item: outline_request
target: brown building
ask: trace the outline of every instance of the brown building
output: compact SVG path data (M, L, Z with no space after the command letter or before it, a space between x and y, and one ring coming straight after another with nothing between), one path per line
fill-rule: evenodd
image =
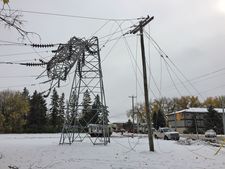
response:
M168 119L168 123L169 127L173 128L177 131L181 133L182 133L189 128L193 126L193 122L195 122L196 126L196 130L201 131L205 130L204 129L204 124L203 120L206 113L208 113L208 112L207 108L190 108L186 109L171 113L167 115ZM215 108L216 111L221 114L221 117L223 114L223 109L219 108Z

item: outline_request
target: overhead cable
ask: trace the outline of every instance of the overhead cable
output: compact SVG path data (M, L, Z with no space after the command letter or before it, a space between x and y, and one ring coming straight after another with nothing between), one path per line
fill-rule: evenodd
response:
M115 19L117 18L107 18L93 17L87 16L73 15L65 14L55 13L45 12L35 11L25 10L21 10L9 9L12 11L19 11L25 13L37 14L42 15L56 16L63 17L77 18L82 19L96 20L109 21L124 21L137 20L142 18L130 18L126 19L122 18Z
M159 49L155 49L160 53L161 56L165 55L165 58L169 60L175 68L181 75L189 84L197 93L202 99L203 97L201 94L190 81L191 80L187 79L183 72L179 69L177 65L175 65L175 64L170 58L162 49L158 44L152 37L149 33L148 35L148 32L145 31L146 34L148 38L150 38L157 47Z
M1 54L0 57L4 57L13 56L24 55L33 54L36 52L23 52L19 53L15 53L5 54ZM52 51L48 50L46 51L38 51L38 53L47 53Z
M176 85L176 84L173 79L167 64L166 63L165 61L166 68L170 78L176 90L180 96L181 98L182 95L180 91Z

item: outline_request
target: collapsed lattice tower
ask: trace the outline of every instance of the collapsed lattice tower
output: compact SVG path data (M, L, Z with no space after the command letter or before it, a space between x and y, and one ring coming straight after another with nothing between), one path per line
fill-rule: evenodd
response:
M52 82L55 81L60 85L60 80L65 81L68 75L71 71L74 66L75 68L72 84L69 99L67 106L66 115L65 120L60 139L59 144L72 143L75 141L83 141L87 136L93 144L102 144L106 145L109 141L109 130L107 126L108 125L107 110L104 89L103 83L101 63L99 47L98 38L94 37L88 40L81 39L74 37L69 40L67 44L61 44L55 52L55 56L47 63L47 73L49 78L51 78ZM101 120L95 125L91 124L91 119L95 118L96 114L89 120L82 124L80 120L82 117L82 111L84 107L83 102L83 94L88 91L92 100L98 97L100 102L96 109ZM94 138L90 137L90 127L95 126L94 130L98 130L98 131Z

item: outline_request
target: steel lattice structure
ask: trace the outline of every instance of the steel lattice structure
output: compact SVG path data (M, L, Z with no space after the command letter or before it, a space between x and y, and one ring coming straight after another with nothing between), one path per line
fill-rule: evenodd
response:
M47 74L52 84L56 81L60 86L60 80L65 81L69 73L74 66L75 68L73 79L69 99L67 106L66 115L65 120L60 139L59 144L72 143L75 141L83 141L87 136L93 144L102 144L106 145L109 141L109 130L107 126L108 125L107 110L104 90L102 74L100 55L99 46L97 37L94 37L88 40L82 39L76 37L72 37L67 44L61 44L55 52L54 56L47 64ZM80 123L79 119L81 118L83 106L82 101L82 97L86 91L88 91L93 101L98 95L100 103L96 111L100 114L101 118L101 124L97 124L102 131L102 135L97 135L94 139L88 134L87 130L90 124L90 121L85 122L85 126Z

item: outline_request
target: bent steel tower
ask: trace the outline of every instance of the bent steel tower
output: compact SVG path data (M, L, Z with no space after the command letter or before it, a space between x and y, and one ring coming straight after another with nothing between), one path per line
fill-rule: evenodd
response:
M93 144L102 144L106 145L109 141L108 116L105 97L101 64L98 38L94 37L88 40L82 39L76 37L72 37L67 44L60 44L58 48L55 52L54 56L47 64L47 75L51 80L51 84L57 83L59 86L61 80L66 81L69 72L74 74L69 98L67 106L64 124L61 135L60 139L59 144L70 144L76 141L82 141L86 138L89 138ZM95 137L89 136L90 132L93 132L90 126L97 126L93 129L96 133ZM93 105L88 104L90 100L94 101ZM75 69L72 73L72 67L75 67Z

